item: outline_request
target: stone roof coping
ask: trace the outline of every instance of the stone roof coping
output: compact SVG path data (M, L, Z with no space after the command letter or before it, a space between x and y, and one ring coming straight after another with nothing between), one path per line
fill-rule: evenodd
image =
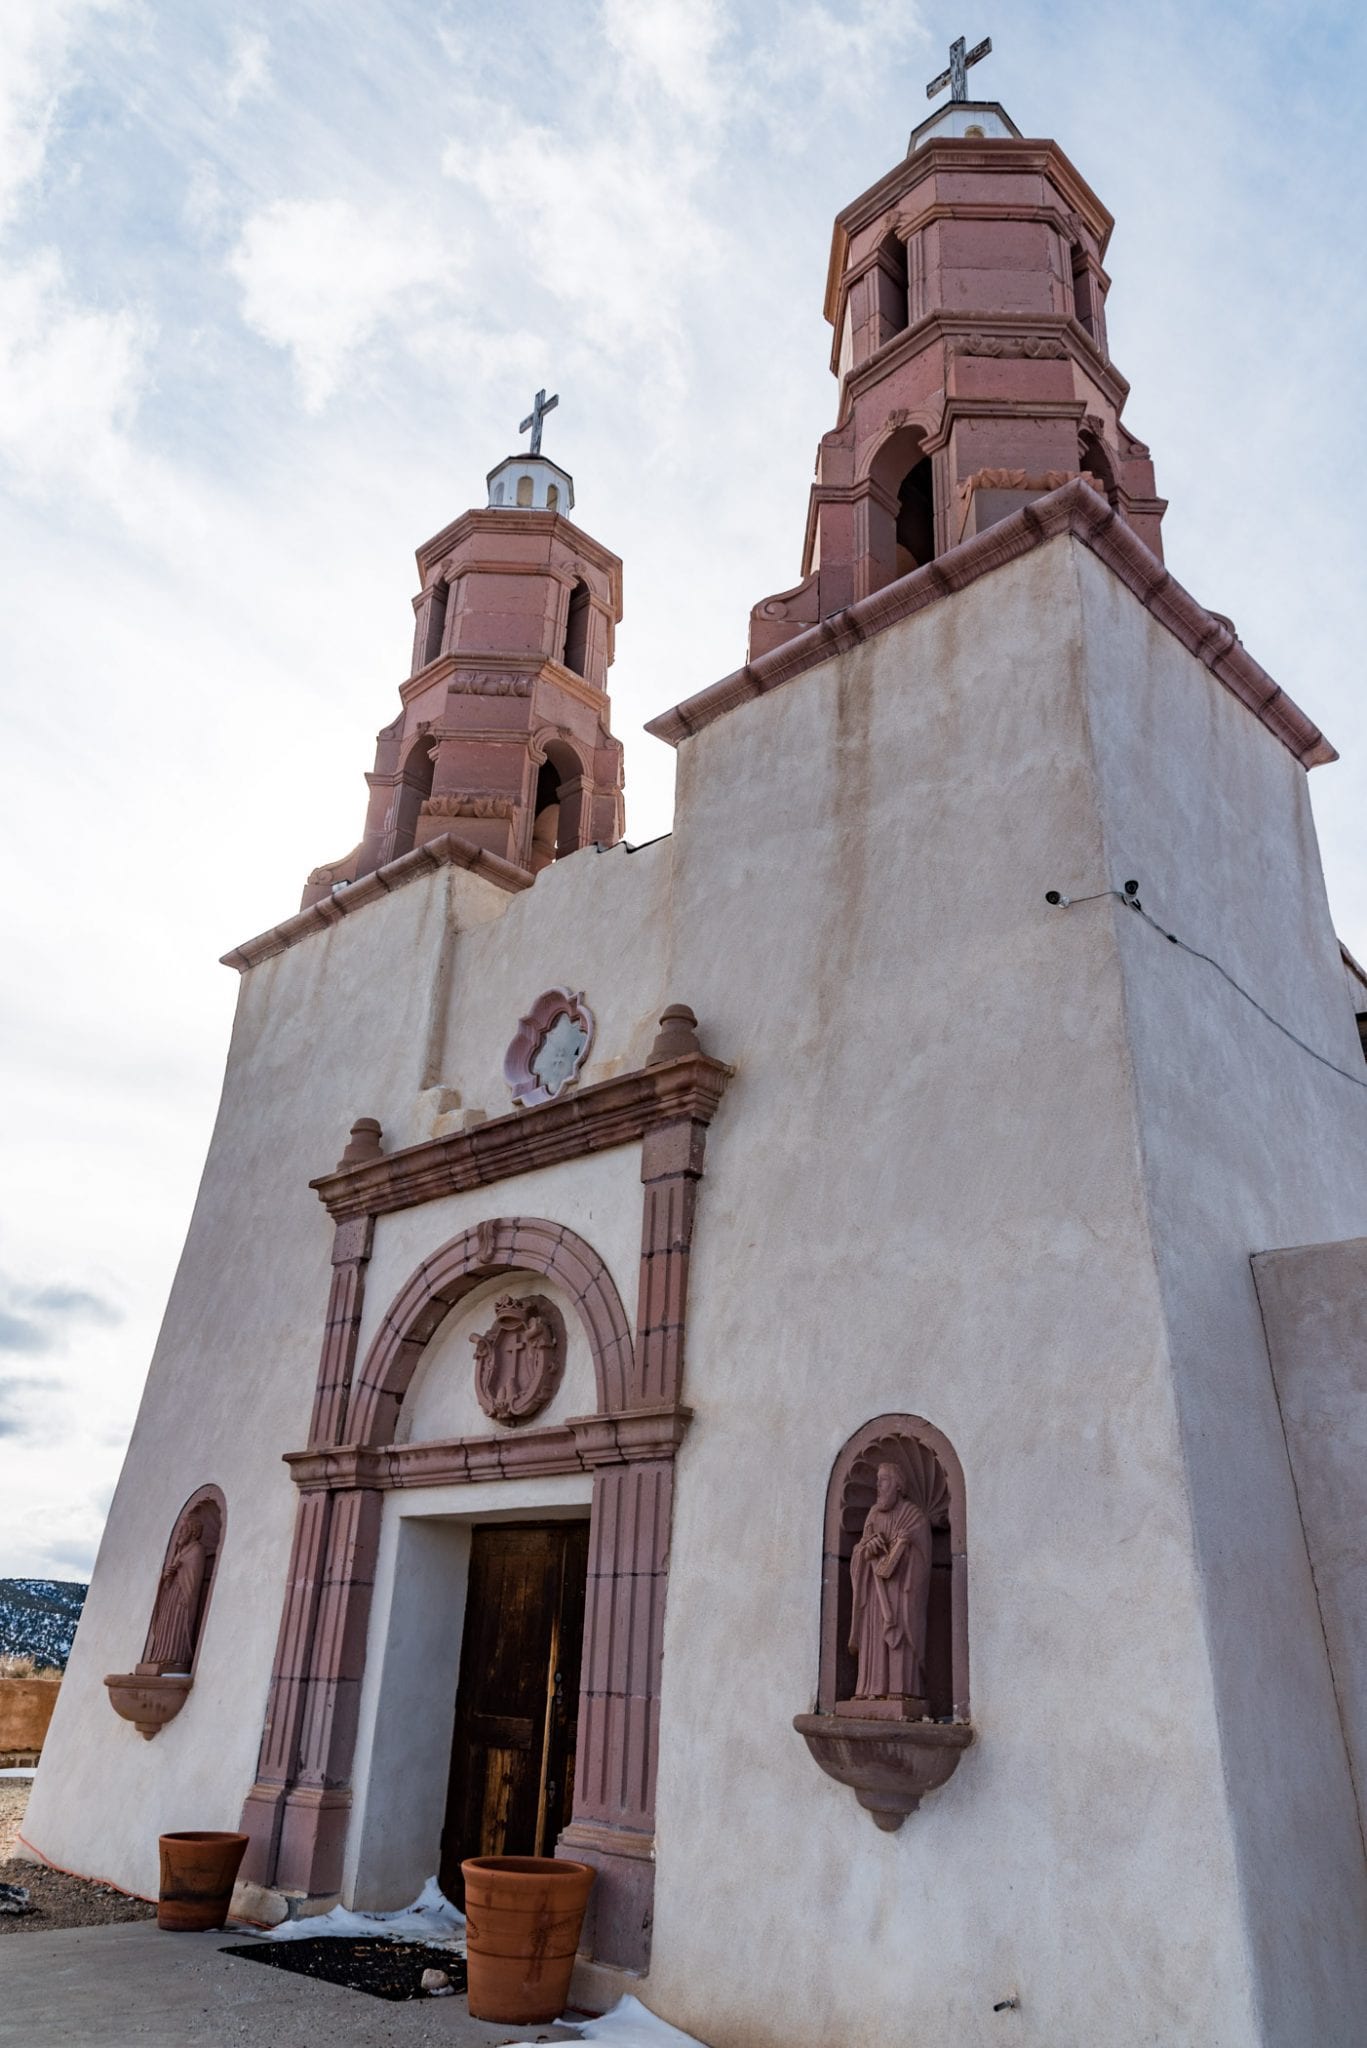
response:
M223 955L220 963L243 972L376 901L439 868L450 865L467 868L511 893L530 887L534 878L523 870L452 832L435 838L349 884L319 902Z
M1088 548L1191 653L1272 732L1307 769L1339 758L1323 734L1245 649L1229 622L1203 608L1091 486L1075 478L932 561L831 616L646 723L646 730L674 747L737 706L765 694L908 617L942 600L1060 535L1071 535Z

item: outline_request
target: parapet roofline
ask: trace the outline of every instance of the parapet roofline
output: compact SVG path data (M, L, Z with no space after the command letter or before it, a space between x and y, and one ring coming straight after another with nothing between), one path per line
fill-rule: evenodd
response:
M1060 536L1072 535L1108 567L1161 623L1308 768L1337 760L1337 752L1318 728L1245 649L1228 621L1202 607L1088 483L1074 479L899 579L829 617L648 722L645 729L674 747L739 705L772 690Z

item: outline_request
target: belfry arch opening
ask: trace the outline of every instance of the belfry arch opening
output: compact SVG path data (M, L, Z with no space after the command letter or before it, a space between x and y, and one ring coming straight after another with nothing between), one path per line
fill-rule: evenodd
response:
M584 774L583 766L573 749L562 742L553 741L547 744L546 756L539 769L535 796L531 864L534 872L579 849L580 790Z
M444 578L434 586L428 615L426 638L423 653L423 665L436 661L441 653L445 634L450 590L449 583Z
M1112 509L1119 509L1119 491L1115 465L1103 441L1091 429L1084 429L1079 438L1079 466L1082 471L1089 472L1101 482L1105 495Z
M899 488L899 506L896 529L896 575L905 575L929 562L935 554L932 466L929 459L923 457L908 471Z
M867 594L929 562L937 554L932 460L923 453L924 436L919 429L908 427L895 432L881 445L870 467L871 492L868 507L869 558L863 586L856 594Z
M592 615L589 588L582 578L572 588L567 609L565 637L562 652L563 665L582 677L587 671L589 629Z
M393 798L390 859L411 851L415 843L418 820L423 805L431 795L434 771L433 746L429 732L423 729L410 746L405 756Z
M906 246L894 232L889 232L879 245L870 282L875 295L874 345L877 349L909 326L908 272Z

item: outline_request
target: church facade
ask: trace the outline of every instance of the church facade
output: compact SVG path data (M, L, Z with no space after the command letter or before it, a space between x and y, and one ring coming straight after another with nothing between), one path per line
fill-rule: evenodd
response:
M412 670L378 746L358 848L310 876L299 913L226 956L242 980L221 1105L190 1229L24 1831L32 1854L151 1893L161 1829L242 1826L251 1839L238 1905L253 1915L403 1904L435 1869L456 1894L462 1854L560 1851L597 1868L576 1993L595 2006L626 1989L715 2048L826 2048L843 2041L1354 2048L1367 2010L1367 1631L1363 1392L1367 1383L1367 986L1333 934L1306 780L1334 752L1312 721L1162 564L1162 503L1105 337L1107 212L1061 149L958 90L894 168L837 217L827 288L839 417L819 447L799 583L755 605L747 664L651 722L679 758L673 834L630 847L607 693L622 564L571 520L573 481L534 445L492 472L487 499L421 548Z

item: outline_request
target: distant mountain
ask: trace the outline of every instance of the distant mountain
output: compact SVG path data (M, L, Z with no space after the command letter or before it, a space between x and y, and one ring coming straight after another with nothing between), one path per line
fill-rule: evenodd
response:
M65 1669L88 1588L85 1583L26 1579L0 1579L0 1654L31 1655L38 1664Z

